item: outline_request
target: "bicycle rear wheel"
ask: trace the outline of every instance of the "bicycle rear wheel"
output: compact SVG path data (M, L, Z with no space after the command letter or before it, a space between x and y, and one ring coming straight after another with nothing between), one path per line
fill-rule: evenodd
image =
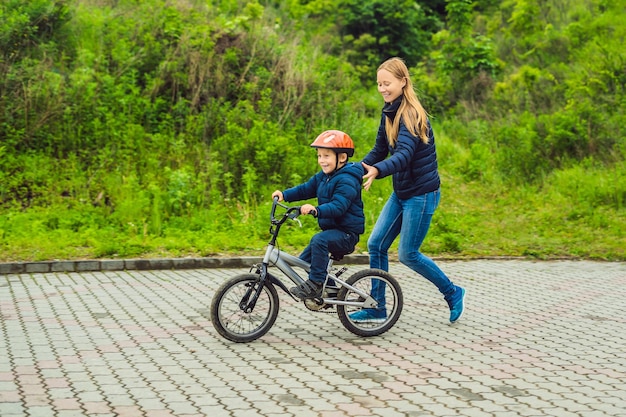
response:
M220 285L213 297L210 309L210 316L213 326L221 336L229 340L240 343L253 341L263 336L269 331L276 321L279 309L279 297L274 286L267 282L262 288L255 306L251 312L247 313L240 308L241 301L250 299L261 284L258 275L252 274L243 274L234 277Z
M387 272L379 269L366 269L356 273L347 279L346 283L373 297L378 303L378 308L364 308L347 305L337 305L337 311L340 321L347 330L359 336L368 337L380 335L393 327L400 317L403 306L403 296L400 286L395 278ZM338 293L338 299L343 301L362 302L365 300L357 293L343 286Z

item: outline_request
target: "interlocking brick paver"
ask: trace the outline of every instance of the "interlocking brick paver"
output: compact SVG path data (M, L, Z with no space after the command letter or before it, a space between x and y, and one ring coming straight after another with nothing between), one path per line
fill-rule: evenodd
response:
M440 261L441 268L468 290L467 312L455 327L447 324L448 309L434 287L400 264L392 264L390 272L398 278L405 297L404 312L395 327L381 336L364 339L345 331L335 314L313 313L280 292L281 308L277 322L269 333L253 343L235 344L220 338L211 326L208 310L214 290L225 280L249 269L122 270L110 267L94 272L92 263L74 267L44 263L29 267L28 273L0 274L0 403L1 417L24 416L66 417L92 415L100 417L228 417L459 416L533 416L626 417L626 332L626 264L583 261L553 261L547 262L482 260L478 261ZM362 265L350 265L348 273L366 268Z

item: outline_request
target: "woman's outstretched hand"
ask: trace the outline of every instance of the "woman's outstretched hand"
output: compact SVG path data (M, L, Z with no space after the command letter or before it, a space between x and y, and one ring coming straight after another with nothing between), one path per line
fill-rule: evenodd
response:
M363 184L363 188L367 191L368 191L374 180L378 175L379 173L378 169L363 162L361 164L366 172L362 179L366 181Z

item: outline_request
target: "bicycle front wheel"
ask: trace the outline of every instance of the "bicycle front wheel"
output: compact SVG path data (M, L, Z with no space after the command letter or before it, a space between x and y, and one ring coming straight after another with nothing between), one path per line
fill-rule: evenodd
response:
M275 287L267 282L261 289L258 299L252 311L248 313L242 310L240 304L247 304L247 302L259 288L260 283L259 276L254 274L241 274L223 283L217 290L213 297L210 309L210 315L213 326L221 336L229 340L240 343L253 341L263 336L269 331L276 321L279 309L279 298Z
M368 337L380 335L393 327L400 317L403 306L403 296L400 286L395 278L387 272L379 269L366 269L356 273L347 279L346 283L372 297L377 303L377 308L364 308L351 305L337 305L337 311L340 321L347 330L359 336ZM342 287L338 294L338 299L342 301L360 303L366 300L354 290Z

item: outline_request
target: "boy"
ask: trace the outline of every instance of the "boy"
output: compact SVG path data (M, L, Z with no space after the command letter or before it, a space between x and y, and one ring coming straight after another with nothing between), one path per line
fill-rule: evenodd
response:
M354 153L354 145L352 140L346 133L336 130L329 130L320 134L310 146L317 149L318 163L322 170L312 177L307 182L281 192L277 190L272 194L272 198L277 197L281 201L293 202L317 197L317 207L307 203L301 206L301 215L311 214L317 217L319 226L323 230L313 236L309 244L299 257L311 265L308 281L290 289L293 295L301 299L321 297L322 287L326 278L329 253L337 253L346 254L352 252L360 237L364 232L365 220L361 195L361 184L364 171L363 166L347 161Z

